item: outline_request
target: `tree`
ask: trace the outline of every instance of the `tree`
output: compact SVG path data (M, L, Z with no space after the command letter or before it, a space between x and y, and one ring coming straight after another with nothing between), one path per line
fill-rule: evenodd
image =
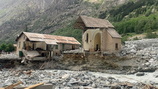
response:
M8 44L5 50L7 52L11 52L15 51L15 46L14 48L13 44Z
M13 44L8 44L8 45L4 43L0 45L0 49L2 52L2 50L6 52L11 52L15 51L15 46L14 48Z
M0 45L0 49L4 51L5 51L5 50L7 47L8 46L4 43Z

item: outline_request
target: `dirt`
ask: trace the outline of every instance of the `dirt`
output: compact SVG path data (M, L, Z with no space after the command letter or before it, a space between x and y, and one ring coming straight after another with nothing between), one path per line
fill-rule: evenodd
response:
M120 64L126 62L131 59L130 58L124 57L119 57L115 55L101 56L103 55L97 54L89 54L85 56L84 54L64 54L62 58L58 60L53 60L50 62L44 63L43 68L46 69L57 69L70 70L89 71L98 72L119 73L123 73L128 72L130 68L132 68L132 66L130 67L128 66L126 67L123 65ZM130 60L129 62L131 62Z
M135 58L130 58L125 56L123 57L118 56L114 55L108 55L104 56L100 54L86 54L79 53L81 54L65 54L60 58L62 59L47 61L46 62L40 61L30 62L26 65L20 63L20 61L6 61L0 62L0 69L3 68L13 68L18 66L22 66L27 68L30 69L54 69L65 70L82 71L102 72L106 73L110 73L123 74L127 73L132 70L139 67L145 61Z

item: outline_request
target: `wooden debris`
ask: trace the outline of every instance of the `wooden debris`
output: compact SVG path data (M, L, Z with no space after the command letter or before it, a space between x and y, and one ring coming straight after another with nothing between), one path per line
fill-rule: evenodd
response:
M24 88L25 89L31 89L39 86L44 84L45 83L41 83L37 84Z
M32 71L33 70L27 70L29 71L24 71L22 72L28 75L31 75Z
M0 88L1 89L12 89L16 86L23 83L24 82L20 81L16 83L8 86L4 88Z
M146 85L141 89L158 89L158 88L155 87L151 85Z

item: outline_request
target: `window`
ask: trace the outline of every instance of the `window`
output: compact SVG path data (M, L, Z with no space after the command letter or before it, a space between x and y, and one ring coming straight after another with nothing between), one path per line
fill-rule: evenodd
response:
M33 45L33 51L36 47L36 44L34 42Z
M64 51L65 47L65 44L62 44L62 48Z
M86 41L88 44L89 37L88 32L86 35Z
M56 44L55 49L58 49L58 45L57 46Z
M116 43L115 46L115 50L118 50L118 43Z
M19 42L19 47L20 49L21 42Z
M50 49L50 45L47 44L46 46L46 50L49 50Z

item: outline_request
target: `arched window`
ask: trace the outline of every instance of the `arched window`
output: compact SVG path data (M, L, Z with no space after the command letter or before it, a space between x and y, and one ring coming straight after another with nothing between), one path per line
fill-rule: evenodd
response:
M116 43L115 46L115 50L118 50L118 43Z
M86 35L86 41L88 44L89 37L88 32Z

